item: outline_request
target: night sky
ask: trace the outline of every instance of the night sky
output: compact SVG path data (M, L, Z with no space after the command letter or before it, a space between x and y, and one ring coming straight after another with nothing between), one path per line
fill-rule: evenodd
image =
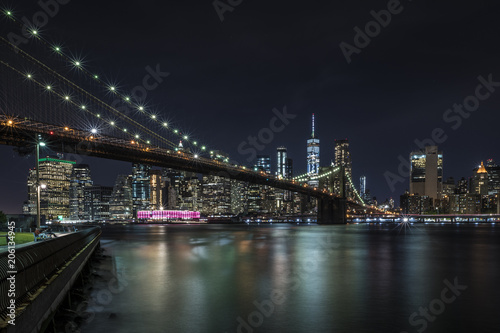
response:
M389 6L394 12L390 22L354 53L348 63L339 45L343 42L355 46L355 26L364 31L366 23L374 20L371 11L387 10L388 1L279 1L245 0L224 13L222 22L211 1L119 1L73 0L59 8L59 12L42 30L43 34L63 43L65 48L83 57L88 65L98 69L126 91L141 83L148 65L171 73L157 88L148 94L147 101L167 115L178 126L208 145L229 153L233 159L249 165L248 155L238 152L238 146L250 136L256 136L274 118L273 107L297 116L258 153L271 155L274 169L276 148L282 145L287 147L297 175L306 171L306 140L311 134L310 114L316 113L316 134L321 140L321 166L330 165L335 139L349 138L356 187L360 175L367 175L367 186L380 202L392 196L397 201L408 186L408 178L396 183L393 192L384 175L387 171L398 175L399 155L408 160L409 153L418 147L413 141L431 138L433 129L441 128L447 137L439 145L444 154L444 177L468 177L481 160L492 158L500 162L498 144L500 140L498 105L500 101L500 87L480 90L482 94L490 93L461 124L443 119L447 110L475 93L479 75L500 83L499 3L491 1L403 1L397 6L391 1ZM26 180L29 168L34 166L34 157L19 157L11 147L0 146L0 211L20 214L23 201L27 198ZM95 183L112 186L118 173L131 173L131 164L81 156L77 162L90 164ZM36 1L9 1L16 15L30 17L41 9Z

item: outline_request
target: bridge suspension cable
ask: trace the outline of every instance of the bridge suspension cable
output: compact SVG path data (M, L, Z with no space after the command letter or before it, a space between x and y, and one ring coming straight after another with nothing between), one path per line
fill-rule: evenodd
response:
M121 98L126 103L134 106L137 111L147 117L148 121L152 121L158 125L162 129L169 131L180 139L198 148L203 152L207 151L209 149L204 145L200 145L197 140L192 140L189 136L180 131L169 126L169 122L160 118L155 112L149 112L144 104L132 99L128 96L119 92L118 88L114 85L105 83L97 74L90 71L84 66L83 61L69 57L63 51L62 47L50 42L41 35L40 30L33 26L34 27L29 27L27 32L31 34L31 37L41 42L54 53L57 54L67 61L73 66L84 73L86 77L100 84L107 92L111 92ZM16 18L12 11L8 10L4 10L4 14L7 18L16 23L22 30L25 24ZM172 147L177 146L171 142L169 143ZM155 136L159 136L156 133Z

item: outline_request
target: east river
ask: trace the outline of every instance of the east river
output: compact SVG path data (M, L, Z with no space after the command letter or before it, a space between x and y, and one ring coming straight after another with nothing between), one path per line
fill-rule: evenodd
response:
M108 226L103 228L102 245L108 257L94 267L96 277L93 282L86 321L81 327L81 332L221 332L500 332L500 225L411 225L405 228L396 224L331 226L274 224L269 226L245 225L163 225Z

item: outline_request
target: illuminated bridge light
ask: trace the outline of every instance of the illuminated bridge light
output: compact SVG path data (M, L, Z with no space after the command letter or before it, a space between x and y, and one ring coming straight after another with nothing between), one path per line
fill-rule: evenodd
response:
M143 106L139 106L138 108L141 112L142 110L143 112L144 108Z
M207 149L205 148L207 147L203 146L200 148L204 151Z
M61 50L62 49L58 46L54 46L54 51L56 52L60 52Z
M188 140L188 136L186 134L183 138L186 140Z
M99 118L102 116L99 114L95 115Z
M37 34L38 36L38 31L36 30L32 30L31 33L36 36Z
M80 61L76 61L75 60L74 65L78 67L81 66L81 62Z
M125 97L125 99L128 103L130 101L130 97L126 96L128 97Z
M114 120L113 122L112 120L110 123L111 126L114 126L115 124Z
M175 128L174 133L178 133L178 130L176 129Z
M91 133L96 134L97 132L97 128L96 130L95 128L91 130Z
M198 158L198 155L196 154L195 153L194 158Z
M69 96L65 96L64 99L68 101L70 100L70 97Z
M85 110L87 108L85 107L87 106L83 105L82 104L81 109Z
M127 132L127 129L125 128L122 130L125 132Z
M153 119L156 119L156 115L152 114L154 115L151 115L152 120Z
M95 79L99 79L99 76L98 75L94 75L93 78Z
M114 92L116 89L114 86L110 86L109 89Z
M150 140L147 140L147 144L150 144Z
M167 127L168 125L165 121L163 124L164 127Z
M32 77L32 75L28 73L27 75L26 75L28 79L31 79Z
M139 135L135 135L135 138L138 139L139 137Z
M197 141L195 141L194 140L193 145L197 145Z
M46 88L47 90L51 90L53 88L49 85L47 85Z
M7 10L6 12L5 10L5 14L8 16L12 16L12 12Z

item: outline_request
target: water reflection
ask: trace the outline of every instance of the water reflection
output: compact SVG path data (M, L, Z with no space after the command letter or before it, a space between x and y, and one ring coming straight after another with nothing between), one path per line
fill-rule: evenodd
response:
M500 324L496 317L499 293L495 283L500 280L499 257L499 233L491 228L458 228L451 226L422 226L405 235L395 230L393 225L303 226L275 224L271 226L140 226L110 227L104 230L103 239L113 241L108 246L116 267L127 272L129 280L123 291L114 295L111 302L103 305L91 322L82 327L82 332L244 332L416 332L419 327L409 323L409 316L440 295L444 279L452 280L456 276L470 287L427 328L427 332L476 331Z

